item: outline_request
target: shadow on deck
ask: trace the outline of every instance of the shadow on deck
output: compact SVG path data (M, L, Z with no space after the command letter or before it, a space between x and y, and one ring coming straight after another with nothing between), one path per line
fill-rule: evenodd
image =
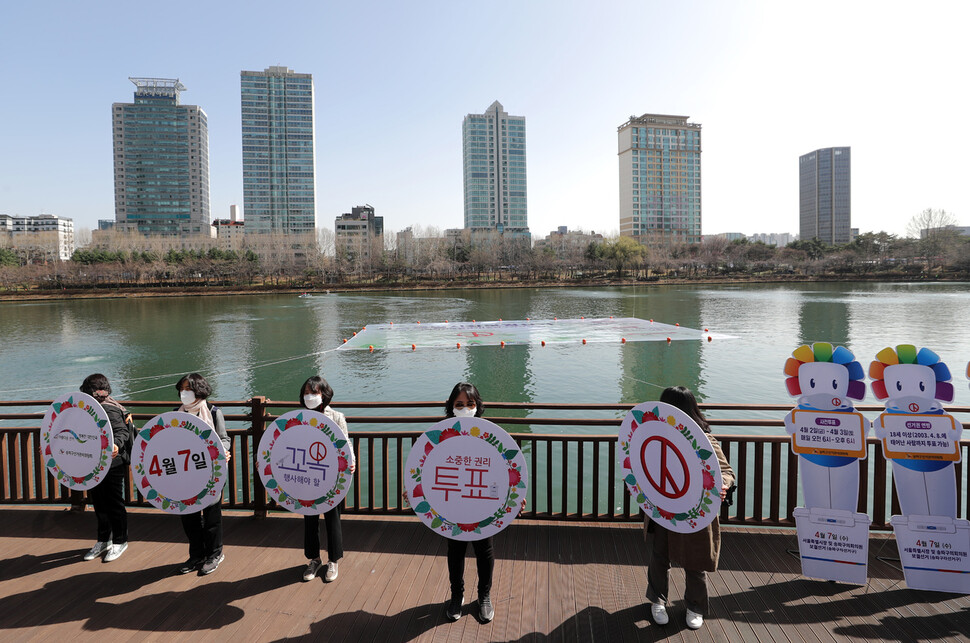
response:
M94 540L95 517L58 508L4 508L0 509L0 636L5 640L219 640L272 641L303 637L309 640L352 641L652 641L668 638L693 641L816 641L871 639L898 641L964 639L970 631L970 597L906 589L899 570L881 559L897 555L893 539L876 534L870 544L869 586L861 587L803 579L797 558L785 552L797 548L793 530L724 529L720 570L709 576L711 611L704 628L694 633L684 626L683 573L675 568L671 575L671 622L663 628L650 623L643 596L646 586L646 555L638 525L520 521L495 538L496 564L492 595L497 617L489 624L478 624L474 558L468 549L465 616L454 624L445 620L442 609L448 594L445 541L412 518L344 516L345 554L336 583L303 582L302 525L295 515L275 515L266 520L225 512L225 562L213 576L173 576L174 567L187 557L187 545L177 518L152 510L130 511L131 547L118 561L108 564L80 560Z

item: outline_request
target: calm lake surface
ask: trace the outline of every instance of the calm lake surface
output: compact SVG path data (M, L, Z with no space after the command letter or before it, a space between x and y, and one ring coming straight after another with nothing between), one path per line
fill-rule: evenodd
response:
M970 283L906 284L829 284L653 286L590 288L465 289L427 292L333 293L300 298L295 295L268 295L114 299L0 303L0 399L44 400L76 389L87 374L103 371L111 380L118 398L176 401L173 383L185 372L199 371L214 385L214 399L240 400L261 394L275 400L296 400L300 384L311 374L323 374L334 387L336 401L442 400L458 380L473 381L487 401L633 403L658 398L662 387L679 384L695 389L702 401L744 403L792 403L784 388L783 364L799 344L824 341L848 346L865 368L881 348L906 342L935 350L952 370L957 404L970 404L966 373L970 350ZM456 348L409 351L329 351L367 324L384 323L596 317L612 316L648 319L736 336L711 342L692 341ZM542 426L542 432L573 430ZM865 402L875 403L870 391Z

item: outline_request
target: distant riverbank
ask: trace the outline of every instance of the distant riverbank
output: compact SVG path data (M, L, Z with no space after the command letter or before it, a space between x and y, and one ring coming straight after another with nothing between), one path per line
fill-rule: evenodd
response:
M820 282L825 283L878 282L887 283L938 281L959 281L951 279L915 279L910 275L897 277L854 275L842 277L827 275L741 276L734 275L721 277L652 277L648 279L622 279L610 278L562 280L450 280L419 282L404 282L342 283L302 288L289 284L261 284L250 286L128 286L116 288L50 289L37 288L0 291L0 301L58 300L65 299L99 299L143 297L232 296L263 294L320 294L344 292L427 291L470 288L483 289L636 286L726 285L735 284L798 283Z

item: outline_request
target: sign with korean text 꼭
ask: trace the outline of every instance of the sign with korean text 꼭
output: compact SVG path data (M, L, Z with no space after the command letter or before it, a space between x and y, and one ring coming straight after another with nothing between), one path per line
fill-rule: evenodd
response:
M685 533L702 530L715 519L720 507L721 469L711 441L694 420L678 408L661 402L645 402L635 407L628 413L620 427L617 454L622 476L632 495L650 518L669 530Z
M107 415L102 406L91 396L79 392L64 395L53 401L46 411L41 429L41 448L45 465L52 475L63 485L73 490L86 490L97 486L107 474L110 467L113 444L113 434Z
M793 512L796 524L803 575L812 578L864 585L867 581L868 545L870 518L865 514L833 509L796 507Z
M915 589L970 594L970 521L942 516L893 516L891 520L907 587Z
M866 448L866 436L868 425L864 417L858 412L818 411L795 409L791 413L791 422L794 426L792 437L792 450L799 455L826 455L865 458L867 453Z
M957 426L954 418L948 414L914 414L882 413L877 420L878 434L882 439L885 457L891 459L905 459L947 461L957 462L961 459L959 444L960 430Z
M215 430L197 416L179 410L161 414L149 420L135 437L131 457L132 480L137 490L155 507L177 515L195 513L220 501L228 473L226 454L222 443Z
M456 540L471 541L487 538L506 528L518 514L526 497L528 476L526 462L517 444L506 431L489 421L479 418L449 418L434 425L416 440L407 459L405 485L408 500L419 518L436 533Z
M318 515L331 509L343 500L349 489L355 464L354 452L348 436L337 424L321 412L304 409L291 411L282 415L266 428L259 445L259 474L266 489L281 507L302 515Z

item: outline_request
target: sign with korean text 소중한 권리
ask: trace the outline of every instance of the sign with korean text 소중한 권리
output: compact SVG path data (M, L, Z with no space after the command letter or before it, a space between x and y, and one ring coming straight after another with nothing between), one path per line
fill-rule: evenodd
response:
M113 433L106 413L101 405L92 397L83 393L78 392L59 396L46 410L41 429L41 448L45 465L52 475L67 488L80 491L90 489L98 485L107 474L110 467L113 447Z
M434 425L416 440L407 458L405 483L407 498L418 517L436 533L455 540L472 541L487 538L505 529L519 513L528 490L528 474L526 462L517 444L506 431L489 421L479 418L448 418Z
M632 495L651 520L672 531L690 533L703 529L715 519L720 508L721 470L715 451L708 437L692 418L678 408L662 402L645 402L634 407L623 420L620 428L617 453L621 474Z
M195 513L220 501L228 473L226 454L221 441L215 430L197 416L179 410L161 414L149 420L135 436L131 457L132 480L135 487L153 506L173 514L188 514Z
M330 510L344 499L349 490L355 465L355 455L348 435L332 420L322 412L304 409L286 412L266 428L259 445L259 474L271 497L284 509L304 515L317 515Z

